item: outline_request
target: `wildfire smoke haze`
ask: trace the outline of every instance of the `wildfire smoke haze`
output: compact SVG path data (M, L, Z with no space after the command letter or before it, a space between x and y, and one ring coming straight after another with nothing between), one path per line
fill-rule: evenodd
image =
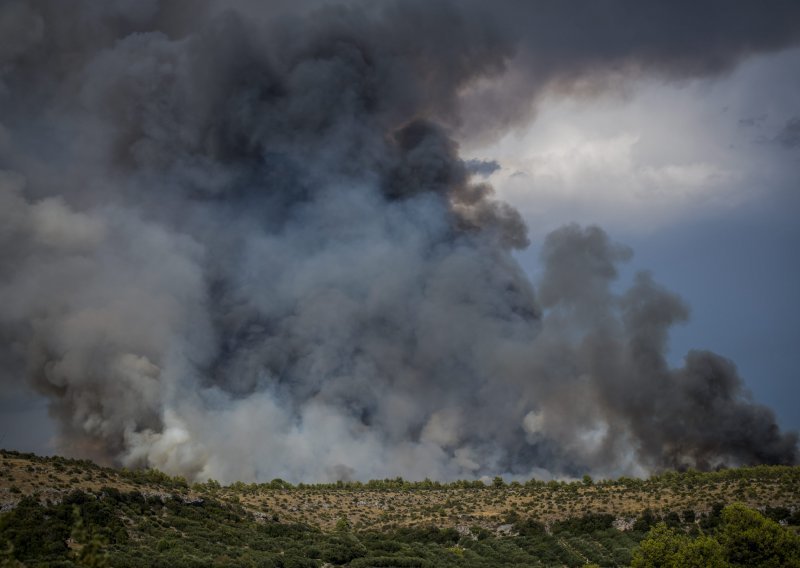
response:
M512 253L529 245L525 222L484 180L499 164L461 159L458 142L493 139L533 117L536 103L545 93L588 96L607 90L614 78L651 74L672 81L725 73L750 54L786 48L800 41L800 4L793 2L636 2L449 2L445 0L325 3L4 0L0 6L0 358L4 384L26 383L47 398L60 429L58 447L63 453L131 466L146 465L198 479L314 481L392 477L454 479L488 475L539 476L641 474L661 468L797 462L797 434L781 431L771 410L751 400L731 361L707 351L691 351L678 369L665 359L670 327L689 318L686 303L642 272L622 294L613 287L619 268L632 254L599 228L568 225L548 235L541 250L542 279L535 287Z

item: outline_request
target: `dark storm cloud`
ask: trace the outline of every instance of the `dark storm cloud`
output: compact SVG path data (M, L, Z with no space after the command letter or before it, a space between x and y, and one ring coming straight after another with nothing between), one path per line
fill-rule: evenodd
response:
M687 2L616 0L601 2L546 0L527 2L521 0L502 3L492 11L504 30L504 37L514 39L515 56L507 63L505 76L481 82L461 102L468 116L462 118L461 128L465 133L476 136L495 136L533 112L531 102L547 89L590 96L605 89L618 89L627 77L658 73L666 79L677 80L718 75L730 71L743 57L767 50L777 49L796 43L800 37L797 21L800 16L800 5L790 0L760 4L756 2L726 2L722 0Z
M780 432L770 411L749 401L731 364L712 354L691 353L682 369L669 369L664 359L669 327L689 316L681 300L643 276L619 298L609 290L619 264L632 254L597 228L566 227L545 243L541 302L510 252L529 243L520 213L494 198L491 186L472 180L476 166L459 158L457 137L495 135L530 113L538 94L555 89L586 95L609 86L608 77L649 72L675 80L726 71L748 53L790 45L798 36L797 4L623 2L404 2L324 4L233 2L39 1L4 3L0 30L14 30L0 41L0 268L3 381L26 380L49 401L61 427L61 451L134 465L147 464L190 475L230 478L457 477L503 472L608 473L672 466L795 461L796 437Z

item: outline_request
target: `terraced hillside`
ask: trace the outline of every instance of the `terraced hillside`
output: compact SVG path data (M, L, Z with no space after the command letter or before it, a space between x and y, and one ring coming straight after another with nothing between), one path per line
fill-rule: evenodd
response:
M265 484L235 483L224 488L214 481L194 485L156 471L128 471L100 467L90 462L4 452L0 453L0 546L6 550L6 561L22 561L27 565L70 566L108 561L113 566L393 566L580 566L591 562L603 566L629 566L632 552L651 526L661 520L692 535L715 530L724 503L741 502L792 528L800 523L800 467L759 467L724 470L712 473L666 473L648 480L626 479L599 481L505 483L457 482L444 485L429 481L412 483L401 479L295 487L279 479Z

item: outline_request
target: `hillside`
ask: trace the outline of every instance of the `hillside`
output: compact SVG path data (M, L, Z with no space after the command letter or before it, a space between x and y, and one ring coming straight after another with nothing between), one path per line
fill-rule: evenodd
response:
M504 483L499 477L489 486L476 482L435 483L398 480L294 486L280 480L259 484L236 483L225 487L214 481L194 485L156 471L129 471L100 467L90 462L4 451L0 453L0 546L14 549L8 554L30 565L72 566L91 551L101 551L114 566L196 566L219 565L264 566L320 566L326 564L357 566L579 566L591 561L603 566L628 566L632 551L653 523L662 520L691 534L713 530L723 505L739 501L788 526L800 525L800 467L764 466L709 472L666 473L647 480L625 479L597 481Z

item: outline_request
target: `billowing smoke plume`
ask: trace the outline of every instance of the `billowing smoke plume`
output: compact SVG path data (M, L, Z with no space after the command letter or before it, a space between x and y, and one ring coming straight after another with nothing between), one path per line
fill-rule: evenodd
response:
M565 227L549 235L543 247L544 276L536 292L510 252L528 245L524 223L516 210L494 198L475 165L459 159L457 140L492 137L531 116L537 97L550 90L589 95L623 77L649 72L676 79L724 72L750 52L779 48L800 39L800 5L795 2L630 2L394 0L332 4L157 0L3 0L0 7L0 354L3 381L27 381L50 400L64 452L133 466L149 465L199 478L321 480L351 477L470 478L487 474L548 475L640 473L663 467L796 462L797 435L781 433L771 411L750 401L732 362L708 352L690 352L679 370L664 361L669 328L689 315L683 302L642 273L624 295L612 291L618 265L632 254L597 228Z

